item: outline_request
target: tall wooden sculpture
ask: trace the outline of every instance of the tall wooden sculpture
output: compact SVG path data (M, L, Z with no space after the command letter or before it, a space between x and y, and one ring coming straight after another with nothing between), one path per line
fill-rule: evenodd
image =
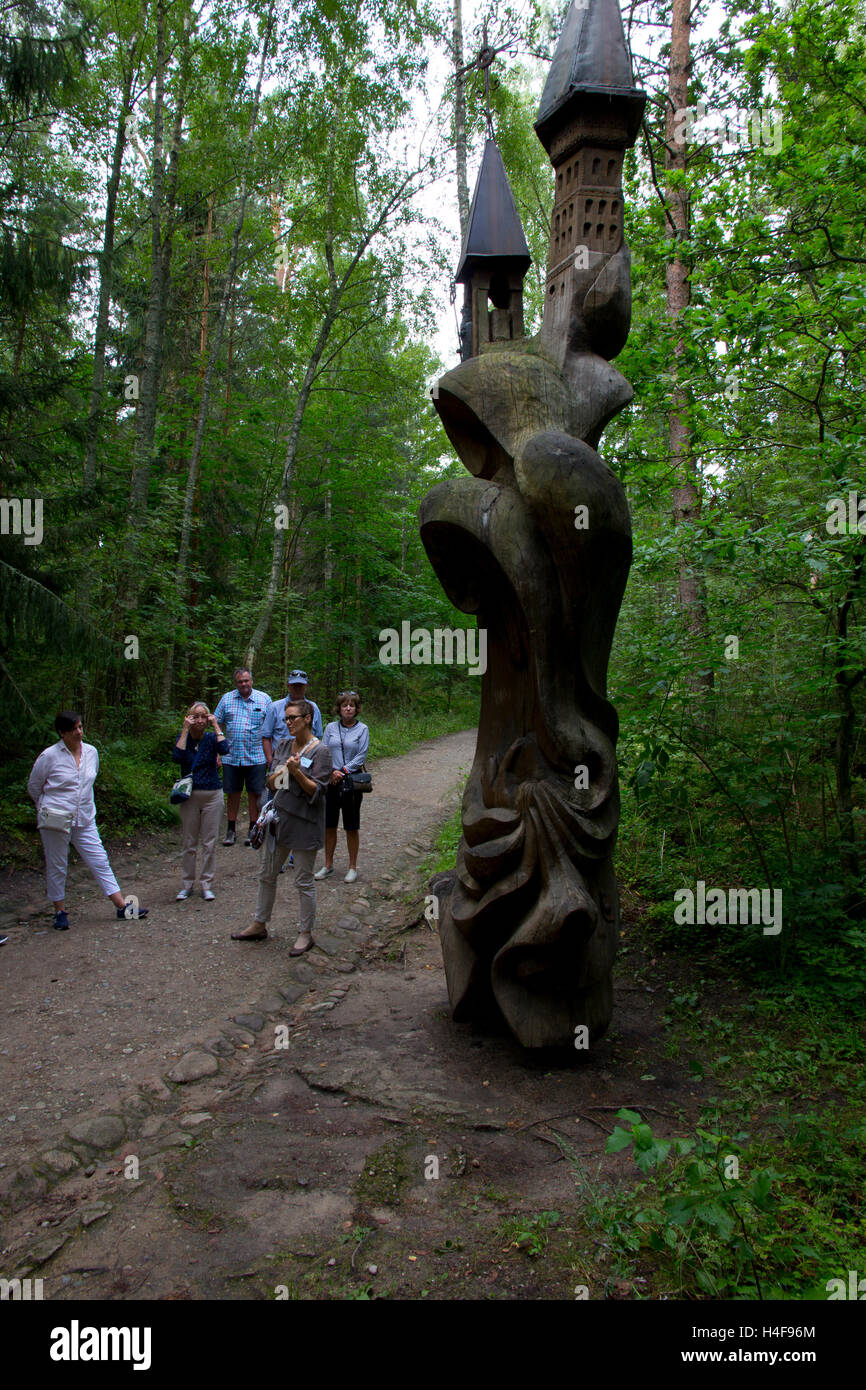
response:
M606 668L631 558L630 520L623 488L596 448L605 425L633 397L630 385L610 363L626 341L630 319L630 256L623 238L622 160L639 127L646 95L635 89L617 0L574 0L551 66L535 127L557 175L542 332L534 339L523 338L522 280L531 259L497 146L488 140L456 278L468 287L461 365L441 377L434 397L444 428L472 477L445 481L427 495L421 509L421 537L448 597L487 630L488 665L484 675L477 752L464 797L456 877L440 908L440 931L451 1005L456 1020L502 1016L525 1047L569 1045L583 1024L590 1039L604 1032L612 1013L611 969L619 936L619 898L611 860L619 819L615 710L606 698Z

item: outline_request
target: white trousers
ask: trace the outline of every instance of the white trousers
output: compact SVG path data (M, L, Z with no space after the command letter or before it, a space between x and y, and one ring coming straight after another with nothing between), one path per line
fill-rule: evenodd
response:
M268 830L262 848L262 862L259 878L258 898L255 916L256 921L265 924L269 922L275 901L277 880L280 870L291 852L294 856L294 880L299 898L300 932L312 934L315 923L317 896L313 873L317 850L292 850L287 846L278 845Z
M180 803L180 811L183 833L182 877L184 890L192 891L195 886L197 847L201 840L202 856L200 882L202 890L212 890L215 869L216 847L223 807L223 794L220 789L210 790L194 790L188 799Z
M108 896L120 890L112 870L95 822L85 826L74 826L68 836L62 831L40 828L46 861L46 891L48 899L53 902L64 901L69 843L73 844L81 857L91 871L103 892Z

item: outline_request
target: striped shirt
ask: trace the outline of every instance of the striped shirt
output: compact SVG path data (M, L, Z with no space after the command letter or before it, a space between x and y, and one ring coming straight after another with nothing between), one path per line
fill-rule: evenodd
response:
M223 762L232 766L248 766L265 764L265 758L261 743L261 728L270 703L270 695L254 688L246 699L235 689L224 694L218 703L215 713L217 720L222 726L231 751L223 757Z

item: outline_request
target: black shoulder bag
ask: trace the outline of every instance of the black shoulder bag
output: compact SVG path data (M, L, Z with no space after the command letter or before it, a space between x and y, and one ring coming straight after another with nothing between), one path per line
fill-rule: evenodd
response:
M340 795L350 795L356 792L363 793L368 793L372 791L372 775L364 769L353 774L346 773L340 783ZM345 752L340 724L339 733L343 765L346 766Z

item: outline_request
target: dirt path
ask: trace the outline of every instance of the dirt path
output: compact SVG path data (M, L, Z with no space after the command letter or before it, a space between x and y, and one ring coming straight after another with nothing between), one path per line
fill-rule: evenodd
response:
M240 1010L283 983L297 927L296 896L289 877L279 885L270 943L254 946L232 942L229 934L249 924L256 900L258 853L242 844L218 850L215 903L205 903L199 895L181 904L173 900L181 885L179 831L147 839L143 850L112 854L113 867L124 892L134 892L151 911L145 922L118 922L83 864L73 870L67 902L71 931L54 931L41 875L25 874L6 887L0 905L0 926L10 939L0 952L3 1025L0 1053L0 1165L7 1165L54 1135L72 1116L96 1106L111 1113L121 1106L123 1093L161 1074L211 1022ZM319 887L318 926L325 935L343 912L373 921L366 892L415 839L429 840L431 828L441 822L443 802L452 805L461 770L470 767L476 738L473 730L426 744L403 757L371 763L377 786L363 804L358 883L349 887L342 880L348 863L341 829L334 876Z
M348 889L336 873L320 894L319 948L297 963L287 959L295 927L284 920L275 943L247 948L228 941L228 931L246 920L254 893L252 850L221 850L218 903L175 905L178 845L140 861L139 879L155 912L147 924L114 927L99 907L85 920L90 889L72 894L75 928L65 935L21 925L0 959L13 1009L3 1062L6 1168L0 1172L0 1275L43 1278L46 1299L137 1299L574 1298L578 1288L594 1299L635 1297L652 1291L621 1279L603 1235L587 1218L600 1187L631 1175L628 1158L603 1153L617 1107L648 1108L657 1133L678 1132L699 1113L703 1087L690 1076L686 1062L666 1059L661 1016L668 998L650 959L627 924L618 970L615 1026L590 1052L567 1057L525 1054L509 1036L488 1036L450 1019L438 939L418 912L426 886L417 870L472 755L473 735L452 735L374 769L377 789L364 807L360 885Z

